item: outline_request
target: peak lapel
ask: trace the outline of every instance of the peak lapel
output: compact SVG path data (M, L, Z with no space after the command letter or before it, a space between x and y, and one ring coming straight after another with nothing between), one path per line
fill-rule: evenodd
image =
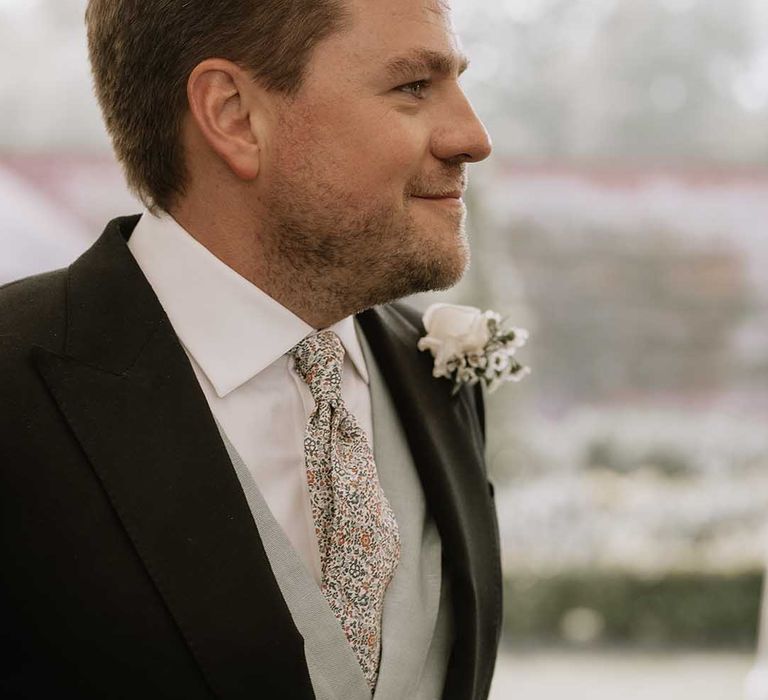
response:
M106 491L147 570L217 697L229 699L264 697L312 698L312 691L304 659L303 644L273 576L248 506L194 373L162 309L125 244L138 217L112 221L98 242L71 267L68 295L68 326L64 357L39 349L36 358L38 368Z
M432 361L428 354L419 352L416 345L421 331L419 320L405 306L389 305L368 310L359 315L358 319L392 395L421 479L428 505L440 532L445 561L453 582L457 638L452 655L444 697L466 700L487 697L497 650L501 612L501 584L498 531L485 473L481 427L470 391L464 390L452 398L450 382L432 378Z

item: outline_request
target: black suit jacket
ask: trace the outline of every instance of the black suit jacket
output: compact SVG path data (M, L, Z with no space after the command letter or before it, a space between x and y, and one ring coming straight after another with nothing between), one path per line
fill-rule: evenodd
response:
M245 499L195 375L160 304L125 244L139 217L112 220L94 246L68 268L12 283L0 291L0 698L99 698L196 699L313 698L302 643L274 578ZM358 316L403 423L428 503L442 537L445 565L452 580L457 634L444 695L446 699L476 700L487 696L499 639L501 600L498 529L484 464L484 424L481 392L465 388L451 399L449 382L431 378L431 357L415 348L423 329L416 313L401 304L373 308Z

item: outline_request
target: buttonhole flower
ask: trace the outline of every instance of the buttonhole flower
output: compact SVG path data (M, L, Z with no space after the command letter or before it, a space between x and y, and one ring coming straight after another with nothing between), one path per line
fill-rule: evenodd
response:
M524 345L530 336L525 329L507 326L499 314L493 311L483 311L474 307L438 303L430 306L422 317L427 334L418 341L418 350L430 351L434 359L433 377L444 377L453 382L453 396L464 384L473 385L483 382L491 394L508 381L518 382L530 373L530 368L520 364L514 357L516 350Z

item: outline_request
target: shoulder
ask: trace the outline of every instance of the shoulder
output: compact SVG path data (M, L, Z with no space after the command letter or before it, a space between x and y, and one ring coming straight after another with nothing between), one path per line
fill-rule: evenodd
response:
M35 356L40 347L58 354L63 350L66 325L66 270L59 270L20 280L0 287L0 463L4 477L21 464L30 464L40 443L29 438L31 426L35 425L51 410L52 402L36 366Z
M58 351L63 346L66 323L66 303L67 269L60 269L11 282L0 287L0 361L10 353L15 354L11 348L28 349L34 346L39 346Z

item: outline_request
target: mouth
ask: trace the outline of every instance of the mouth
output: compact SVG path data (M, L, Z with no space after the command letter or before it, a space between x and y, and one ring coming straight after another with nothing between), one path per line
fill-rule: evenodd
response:
M461 200L463 195L463 190L453 190L446 192L413 195L415 198L433 200Z

